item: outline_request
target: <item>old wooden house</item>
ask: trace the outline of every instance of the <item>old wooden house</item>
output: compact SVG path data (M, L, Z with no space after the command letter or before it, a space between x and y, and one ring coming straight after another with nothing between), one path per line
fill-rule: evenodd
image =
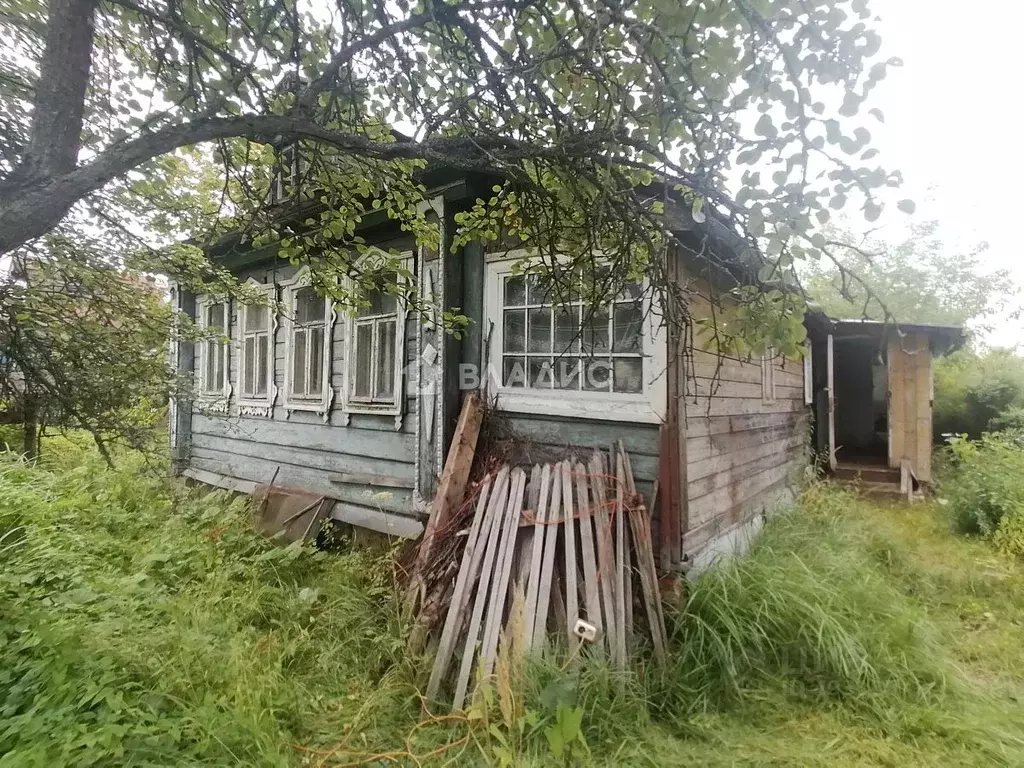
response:
M340 521L395 536L415 536L422 530L465 392L483 385L487 399L519 438L552 449L604 447L620 439L630 454L640 490L650 499L658 487L654 513L662 568L703 568L721 554L744 547L772 509L790 500L807 463L814 386L807 361L769 353L755 360L721 357L703 350L699 338L685 341L659 322L641 288L625 292L601 312L584 312L582 306L558 307L509 269L517 255L469 244L451 252L455 214L468 208L491 181L439 173L428 180L429 214L441 224L442 246L436 253L419 249L384 217L367 217L359 233L370 243L403 255L422 292L439 307L456 307L472 320L462 339L440 332L437 323L415 319L395 297L382 293L355 316L337 309L311 286L308 272L278 258L276 247L257 249L227 243L211 251L211 258L283 304L282 314L174 290L173 302L202 326L219 328L229 340L177 345L177 365L183 374L196 377L197 396L173 404L172 453L177 471L198 481L246 492L271 481L321 494L334 502L329 515ZM674 255L675 279L687 282L691 316L711 317L718 276L698 254L713 250L733 281L754 279L739 239L711 217L699 224L682 215L676 228L684 245ZM554 383L543 373L566 355L581 362L580 375ZM600 361L603 374L590 378L588 365ZM471 372L496 371L490 379Z

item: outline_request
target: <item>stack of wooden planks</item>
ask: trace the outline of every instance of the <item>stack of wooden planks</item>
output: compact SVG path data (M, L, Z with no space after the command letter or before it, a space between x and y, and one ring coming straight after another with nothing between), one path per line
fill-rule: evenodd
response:
M636 490L628 454L619 443L607 453L597 450L584 460L574 456L554 464L534 465L530 471L504 464L482 481L468 530L457 533L466 537L461 563L455 576L427 690L428 698L438 699L447 690L456 709L463 707L470 685L493 674L501 634L519 631L519 646L541 653L550 643L565 643L574 650L582 642L620 668L625 668L640 631L648 636L656 660L664 664L667 650L666 632L655 567L649 514ZM513 594L521 594L522 620L508 621ZM634 622L634 605L643 608L640 620Z

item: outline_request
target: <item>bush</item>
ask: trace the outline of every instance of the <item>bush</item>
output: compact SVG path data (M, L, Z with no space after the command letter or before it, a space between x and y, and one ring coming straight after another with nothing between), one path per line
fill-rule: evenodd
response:
M948 434L965 434L978 440L985 431L1002 429L1010 425L1000 425L1002 416L1024 408L1024 358L1011 351L999 349L980 355L964 350L936 359L934 371L934 429L937 436Z
M988 424L989 431L1011 431L1024 432L1024 406L1019 405L1015 405L1007 408L991 419Z
M1024 510L1024 452L1015 434L987 433L977 442L961 437L952 438L949 442L940 489L948 500L954 522L961 533L988 536L994 535L1003 519Z

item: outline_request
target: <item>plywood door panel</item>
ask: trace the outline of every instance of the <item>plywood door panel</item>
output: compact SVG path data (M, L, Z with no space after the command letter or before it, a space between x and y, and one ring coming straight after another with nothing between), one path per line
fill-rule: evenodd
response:
M918 480L925 482L931 481L931 459L932 441L931 418L931 354L926 334L909 334L891 339L888 350L889 398L889 462L891 467L899 468L904 461L908 461Z

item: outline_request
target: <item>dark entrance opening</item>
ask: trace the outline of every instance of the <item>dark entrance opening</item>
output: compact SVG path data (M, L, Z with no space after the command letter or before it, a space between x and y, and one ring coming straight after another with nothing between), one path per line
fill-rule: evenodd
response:
M887 369L883 351L875 339L840 339L836 338L834 353L835 427L836 458L837 462L886 466L888 461L888 436Z

